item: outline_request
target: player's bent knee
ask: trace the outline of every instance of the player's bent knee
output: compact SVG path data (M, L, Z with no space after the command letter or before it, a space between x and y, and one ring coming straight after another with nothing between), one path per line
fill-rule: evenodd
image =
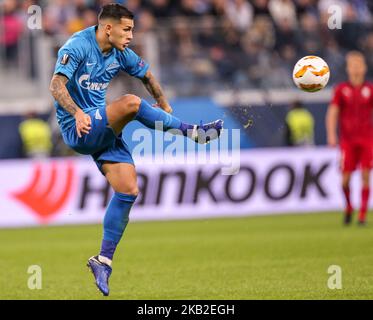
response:
M130 113L136 115L139 110L141 102L141 99L135 95L129 94L127 94L120 98L120 104L126 113Z
M128 186L119 186L115 188L114 187L114 191L120 193L129 195L137 197L139 193L139 190L137 186L130 187Z
M135 196L137 197L139 193L139 190L137 186L135 187L134 187L127 192L127 194L134 196Z

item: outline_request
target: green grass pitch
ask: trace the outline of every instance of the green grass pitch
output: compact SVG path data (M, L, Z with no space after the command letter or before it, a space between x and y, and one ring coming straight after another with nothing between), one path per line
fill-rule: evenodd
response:
M207 220L130 223L117 252L110 284L112 294L107 298L101 296L93 283L93 277L85 266L87 258L98 252L101 235L101 226L50 227L12 230L0 230L0 299L372 299L373 295L373 228L369 226L361 228L354 224L348 227L341 226L341 215L335 213L289 215ZM30 290L27 285L29 275L27 271L30 265L40 265L42 269L42 290ZM327 269L331 265L339 265L342 269L342 290L331 290L327 286L329 276Z

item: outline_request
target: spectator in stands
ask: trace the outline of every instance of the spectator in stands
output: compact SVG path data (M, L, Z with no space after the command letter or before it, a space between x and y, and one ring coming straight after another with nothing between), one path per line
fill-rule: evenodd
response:
M368 70L367 76L372 82L373 78L373 31L366 36L366 37L363 42L363 52L365 56L366 62L367 60Z
M367 1L367 5L369 10L372 15L373 13L373 2L371 1Z
M210 83L218 81L224 81L225 79L220 78L219 74L224 74L225 66L230 63L231 59L228 55L227 52L230 47L226 44L222 28L216 25L216 21L213 17L208 15L203 17L201 21L201 28L196 39L196 43L199 49L198 50L201 54L194 59L194 63L191 67L199 79L210 84ZM234 72L232 64L231 67L231 72Z
M97 23L97 14L95 10L93 9L87 8L89 7L83 8L81 7L77 13L78 14L71 19L69 19L66 23L66 30L68 34L72 34Z
M276 24L281 24L282 20L286 20L290 24L292 29L294 29L297 27L297 23L296 8L292 0L270 0L268 6L271 16L275 23Z
M39 1L37 0L23 0L19 5L17 11L17 15L22 17L23 22L24 21L23 25L25 26L27 25L26 22L29 17L28 10L29 7L33 5L40 5Z
M226 8L226 14L229 20L234 28L241 33L243 33L249 29L253 22L253 9L249 2L245 0L231 0L227 1Z
M248 37L249 38L253 41L257 41L261 42L262 46L267 49L271 51L274 47L275 43L275 33L273 25L271 21L270 17L264 16L265 15L257 17L254 21L253 24L244 37Z
M364 35L365 29L362 23L358 20L359 16L355 8L350 2L347 6L347 10L346 12L345 19L342 30L340 30L338 39L339 43L345 47L349 50L355 50L359 49L359 45L360 37Z
M291 44L282 47L281 51L279 53L279 59L278 63L280 63L284 68L287 72L288 75L290 75L295 65L299 58L299 56L297 56L297 51L295 46Z
M362 23L371 23L372 21L372 15L369 9L367 0L350 0L350 4L353 8L355 12L357 20L358 21Z
M193 40L193 36L190 30L190 26L187 18L182 17L178 17L176 21L175 19L174 30L175 37L174 48L178 51L178 55L182 60L187 59L192 56L195 52L195 43Z
M209 52L209 57L212 63L214 64L218 74L220 81L226 81L226 79L231 79L234 71L234 68L232 60L230 59L224 46L218 45L216 45L211 48Z
M252 0L252 4L254 9L254 16L256 17L260 15L270 16L270 13L268 8L268 4L269 0Z
M47 29L47 33L51 35L61 34L64 35L69 35L69 23L78 17L78 12L77 7L71 5L69 0L55 0L47 5L43 12L44 12L43 19L45 19L44 25Z
M239 72L244 72L248 82L248 86L252 88L262 88L265 82L267 77L264 77L264 74L269 74L270 64L270 54L264 49L262 44L260 40L256 39L252 39L246 35L242 40L241 44L242 46L242 58L237 60Z
M181 15L187 17L198 17L201 15L201 11L199 11L199 8L197 0L181 0L176 12L177 15Z
M312 115L299 101L295 101L292 105L290 110L287 115L285 121L285 144L288 146L297 146L314 145L314 119Z
M36 3L43 5L43 32L58 39L85 28L96 23L97 10L101 5L112 2L126 3L136 14L136 32L142 32L141 39L153 39L158 45L162 67L162 80L167 79L165 84L181 87L179 81L183 81L183 86L189 81L204 79L222 81L227 84L234 84L238 78L242 87L262 87L263 84L283 87L292 84L285 80L290 74L294 56L299 57L308 54L315 54L324 56L334 71L331 81L341 77L339 62L343 53L350 48L359 48L366 53L369 66L373 65L371 43L368 29L361 22L372 21L371 7L373 1L361 0L173 0L58 0L49 1L27 0L22 2L15 0L3 0L3 7L8 7L7 12L11 12L11 21L18 21L18 16L24 25L28 16L26 12L28 5ZM25 29L9 26L9 20L4 20L10 32L3 32L4 28L0 25L0 43L6 42L7 59L15 59L19 35ZM329 17L328 9L332 4L342 7L343 19L343 31L329 30L326 23ZM155 28L162 28L161 32L152 35ZM267 77L268 68L271 68L271 79ZM140 40L136 45L145 48ZM320 18L324 27L320 29ZM196 83L195 88L203 88ZM249 37L251 43L246 43Z
M342 79L345 78L345 49L344 51L332 37L325 45L323 52L323 57L325 61L328 61L329 68L332 70L333 74L329 81L329 87L335 84Z
M321 16L321 22L326 26L327 26L330 16L328 9L333 5L338 6L342 11L342 22L343 28L340 30L333 30L328 34L332 33L337 40L340 46L344 47L349 50L355 50L359 48L358 44L360 40L360 36L363 36L365 29L362 23L359 19L368 16L369 13L368 8L366 15L359 13L362 7L358 5L354 5L355 0L320 0L318 6ZM365 0L358 1L361 2L365 2ZM325 27L325 30L328 30L327 27ZM367 8L366 5L363 7Z
M78 16L82 16L84 12L88 7L89 5L89 1L83 0L70 0L70 6L72 2L72 4L75 8L75 11ZM92 4L93 6L93 3Z
M171 1L169 0L149 0L145 7L152 12L155 17L160 18L167 18L171 16L174 10L174 6L171 5Z
M296 11L298 19L304 14L312 14L316 16L320 15L317 9L316 1L314 0L295 0Z
M141 5L141 0L127 0L125 5L135 16L136 17L140 14L142 10Z
M215 20L213 17L209 16L204 16L201 21L201 27L200 32L199 32L197 37L198 43L201 49L204 50L209 49L214 46L218 44L223 44L224 42L224 38L222 34L221 33L221 28L215 24Z
M270 56L265 73L271 76L263 76L264 88L268 89L279 88L286 88L293 87L293 83L291 75L293 69L296 61L300 57L296 57L296 51L293 45L288 44L282 47L280 52L275 52Z
M343 23L346 19L348 7L349 5L348 0L319 0L318 5L318 10L320 14L321 18L321 22L324 24L327 24L330 17L329 9L333 6L336 6L342 9L342 21Z
M49 157L51 154L53 145L52 144L52 134L51 129L48 123L38 117L35 112L31 112L26 115L25 120L22 121L19 126L19 131L21 139L23 144L23 148L25 156L31 158L42 158Z
M155 18L151 11L148 9L144 9L139 14L137 18L137 33L139 37L141 32L141 36L146 36L146 34L154 35L153 34L155 23Z
M224 17L226 14L226 0L211 0L211 7L209 12L207 13L215 17L220 18Z
M294 27L293 28L292 22L286 19L281 19L278 23L275 29L276 33L276 47L274 47L278 50L281 50L283 46L288 45L294 45L294 40L298 39L296 37L297 34Z
M96 11L92 8L86 8L82 13L82 19L83 29L91 26L97 24L97 15Z
M5 0L1 5L2 6L3 16L0 20L0 55L4 53L5 58L6 62L6 66L12 66L16 63L18 55L19 45L19 41L23 32L24 27L21 19L17 11L17 0ZM4 50L2 53L1 46Z
M306 13L301 16L300 21L300 27L297 34L296 43L297 47L301 50L301 55L309 55L307 54L319 55L321 54L322 44L320 40L321 38L318 20L315 16L309 13Z

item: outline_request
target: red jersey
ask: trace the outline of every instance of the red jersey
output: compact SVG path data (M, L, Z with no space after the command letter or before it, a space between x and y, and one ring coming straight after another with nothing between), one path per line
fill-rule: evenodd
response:
M334 96L331 103L334 104L340 109L339 116L339 122L340 140L341 142L364 143L373 143L373 83L366 82L362 85L357 87L352 86L349 82L345 82L338 85L335 89Z

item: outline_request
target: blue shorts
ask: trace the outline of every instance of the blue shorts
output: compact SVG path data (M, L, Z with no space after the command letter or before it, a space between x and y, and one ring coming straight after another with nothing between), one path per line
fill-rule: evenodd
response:
M106 107L102 107L88 113L91 119L91 129L89 134L85 134L80 138L78 137L75 124L70 128L62 133L64 141L68 146L78 153L92 156L96 164L102 173L102 165L105 161L135 164L127 145L123 139L121 134L117 137L114 131L109 125L107 120Z

